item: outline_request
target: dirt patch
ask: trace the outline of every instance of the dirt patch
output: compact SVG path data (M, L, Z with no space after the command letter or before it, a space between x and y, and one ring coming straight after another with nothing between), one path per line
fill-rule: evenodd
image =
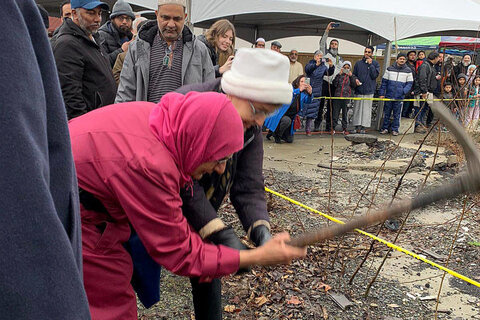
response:
M395 251L388 253L388 247L378 243L373 244L374 249L350 285L350 279L371 245L372 241L353 232L345 237L309 248L308 258L289 265L269 268L256 267L248 274L223 278L223 295L224 319L433 319L437 296L443 272L411 257ZM398 174L384 174L369 183L375 174L360 170L334 171L332 177L329 170L318 168L316 164L331 159L329 139L298 139L293 146L265 144L265 179L268 187L319 210L345 220L366 212L368 208L389 201L398 182ZM454 245L447 267L480 282L480 247L468 244L480 240L479 211L475 198L460 197L413 212L406 221L404 230L396 243L443 266ZM152 308L139 311L139 319L192 319L193 311L189 280L163 272L161 302ZM480 289L447 274L440 296L438 319L480 319ZM286 230L293 235L329 224L327 220L271 195L267 196L272 225L274 232ZM402 198L416 193L432 160L433 152L431 147L425 146L425 165L414 175L407 175L396 197ZM351 145L339 140L334 149L334 156L350 158L351 162L362 161L375 161L371 155L359 155L359 160L353 160ZM222 218L234 227L239 235L244 235L232 206L227 202L221 209ZM330 293L343 294L352 304L343 310L332 300ZM386 262L367 297L365 292L383 258L388 254ZM416 144L409 142L413 146L400 151L397 160L401 160L415 149ZM395 232L381 230L379 236L389 241L394 241ZM448 177L440 176L428 181L427 185L441 183ZM453 244L459 221L465 206L464 221L458 229L457 241ZM375 234L378 230L378 225L365 230ZM424 250L438 257L428 256ZM442 152L444 159L449 155ZM390 143L385 143L386 150Z

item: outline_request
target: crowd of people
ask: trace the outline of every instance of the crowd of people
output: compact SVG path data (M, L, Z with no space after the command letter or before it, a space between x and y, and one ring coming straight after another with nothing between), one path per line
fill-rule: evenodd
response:
M0 77L3 86L2 105L10 109L0 115L2 134L9 141L1 144L3 178L0 183L5 192L0 208L10 218L2 224L2 286L0 303L7 318L84 319L137 319L136 295L147 308L159 301L161 267L190 278L196 319L222 319L220 277L248 270L250 266L288 263L306 255L306 249L289 246L287 232L272 236L264 193L262 125L268 128L267 139L291 142L304 117L307 136L318 130L325 114L326 130L334 134L341 113L341 130L347 135L347 103L351 97L365 98L354 101L353 132L363 133L371 126L372 98L376 91L380 68L373 57L374 47L366 46L363 59L353 65L339 55L339 40L333 39L327 44L328 34L336 25L329 23L313 57L304 68L298 61L298 50L292 50L287 57L281 53L282 43L275 41L265 50L265 39L259 37L252 48L235 49L235 26L225 18L215 22L204 35L196 37L185 24L186 0L157 0L156 21L138 17L124 0L118 0L113 6L106 23L102 25L102 14L111 8L99 0L72 0L61 4L60 12L63 22L48 42L46 31L49 14L31 0L6 0L0 3L3 29L17 37L6 37L9 50L0 63L5 71ZM426 98L436 94L446 99L463 97L450 105L461 121L470 124L479 118L480 79L467 54L460 65L454 66L433 51L424 61L411 52L398 55L396 63L385 71L380 89L381 97L402 99L406 96ZM412 104L393 101L385 104L385 119L382 133L398 134L399 115L410 116ZM229 196L252 248L247 247L217 213L226 196ZM413 106L419 132L434 119L427 102ZM21 302L24 316L19 316L17 308Z
M222 319L220 277L248 270L249 266L284 264L306 255L306 248L290 247L288 232L272 236L264 193L262 124L267 116L292 99L288 58L274 50L240 49L234 54L235 28L225 19L214 24L203 37L197 37L185 25L185 0L158 0L157 20L147 21L136 17L128 3L118 0L113 7L107 23L101 25L102 16L109 6L97 0L73 0L60 6L63 22L48 42L40 11L33 1L7 0L1 3L4 30L15 21L22 23L13 33L22 40L8 39L9 52L0 63L12 79L2 76L2 104L10 109L1 115L2 131L11 141L0 146L6 155L2 161L2 187L12 191L4 194L0 208L11 219L2 226L2 252L7 259L2 264L3 285L0 296L3 317L25 319L137 319L136 295L148 307L159 301L161 267L191 279L196 319ZM250 244L249 248L217 214L226 196L230 197ZM118 86L113 72L119 68ZM20 64L20 72L11 71ZM22 315L17 314L21 302Z
M278 126L276 121L267 119L268 139L273 136L276 142L293 142L293 132L300 127L299 115L305 120L305 132L308 137L314 132L319 132L321 123L325 119L325 132L330 134L335 133L341 112L341 131L345 134L366 133L367 129L372 127L372 111L373 99L377 92L380 99L385 99L382 124L380 134L400 135L400 118L415 118L415 133L425 133L432 124L434 115L430 107L433 99L442 99L462 124L469 130L478 129L479 113L479 96L476 84L478 72L470 54L464 54L461 61L454 65L453 58L434 51L427 54L423 51L410 51L406 53L400 52L394 64L387 68L380 79L380 64L373 58L374 50L372 46L365 47L363 57L352 66L351 62L343 60L338 52L339 44L338 39L332 39L327 47L328 33L336 25L332 22L327 27L320 41L319 48L313 55L315 57L304 66L298 60L298 50L291 50L288 55L290 60L290 74L289 79L297 90L310 96L299 99L293 99L289 107L285 106L281 110L291 110L287 113L291 126L286 131L287 122L284 115L283 125ZM347 105L353 96L353 116L349 124ZM255 42L256 47L265 48L265 40L261 37ZM311 90L307 85L295 86L299 77L306 77L302 83L311 85Z

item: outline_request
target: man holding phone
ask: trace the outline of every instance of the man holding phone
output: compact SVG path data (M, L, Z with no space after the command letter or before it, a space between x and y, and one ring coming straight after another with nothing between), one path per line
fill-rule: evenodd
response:
M353 73L357 78L356 82L355 95L356 98L367 98L364 100L355 100L354 103L353 124L356 128L351 133L365 133L365 129L371 126L372 105L373 103L372 99L376 89L376 79L378 78L380 71L380 66L378 62L373 59L373 52L374 48L371 46L367 46L364 51L364 57L354 65Z
M327 47L328 35L331 30L340 26L340 23L336 22L330 22L327 27L319 43L320 50L325 53L325 60L328 65L330 59L335 67L335 70L333 74L324 76L323 87L322 91L323 95L329 97L333 96L335 89L333 82L337 74L339 74L344 62L342 58L338 55L339 41L336 39L332 39L328 48ZM321 99L320 104L320 108L315 123L314 131L319 131L320 126L322 119L323 110L325 102L325 99ZM332 127L331 119L332 109L332 101L327 102L327 108L325 120L326 120L326 128L328 129Z
M328 63L324 63L323 54L322 50L317 50L314 54L314 58L308 62L305 68L305 72L310 81L312 88L313 98L320 97L324 94L323 90L324 76L332 75L335 71L335 67L333 64L333 60L329 59ZM323 107L320 109L320 100L314 98L311 103L306 103L303 110L303 115L307 118L306 125L306 132L307 136L311 135L311 128L313 120L321 119L317 122L321 123L323 116Z

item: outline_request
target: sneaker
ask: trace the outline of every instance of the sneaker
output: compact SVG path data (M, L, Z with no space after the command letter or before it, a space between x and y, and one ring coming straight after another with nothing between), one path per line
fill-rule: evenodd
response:
M366 134L366 132L363 128L361 131L360 129L360 134Z
M355 134L358 132L356 131L358 130L354 129L350 131L351 134Z
M312 136L312 134L309 130L307 133L306 131L306 136Z
M386 129L382 129L384 130L381 130L380 134L388 134L388 130Z
M282 144L281 138L277 136L274 136L275 142L276 143L280 144L281 142Z
M425 128L421 125L419 125L415 127L414 132L416 133L425 134L427 132Z
M392 134L394 136L398 136L399 134L399 132L395 131L393 131Z

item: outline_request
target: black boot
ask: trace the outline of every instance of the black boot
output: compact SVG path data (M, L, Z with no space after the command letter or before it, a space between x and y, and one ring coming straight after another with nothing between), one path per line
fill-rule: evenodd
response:
M257 247L261 246L266 243L266 242L272 238L271 234L267 226L263 225L259 225L252 229L250 234L250 238L252 241Z
M199 283L199 278L191 278L190 281L191 282L193 299L195 314L195 319L200 320L222 320L221 292L221 279L214 279L209 283Z

